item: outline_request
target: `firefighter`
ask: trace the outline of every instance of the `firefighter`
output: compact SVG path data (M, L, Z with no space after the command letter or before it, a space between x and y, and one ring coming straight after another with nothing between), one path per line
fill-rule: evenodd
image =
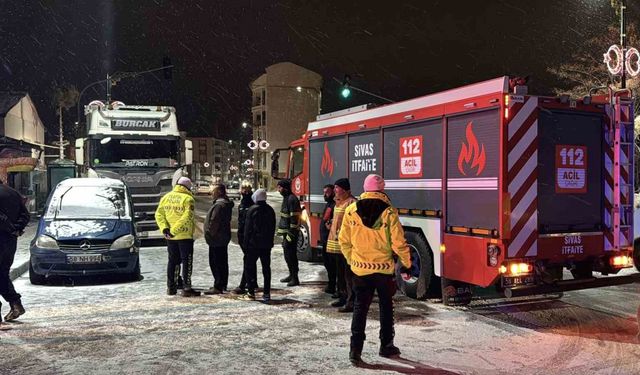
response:
M237 233L238 243L243 253L243 265L248 262L246 247L244 243L244 236L245 220L247 211L254 203L252 196L253 193L251 184L247 182L243 182L241 186L241 200L238 207L238 228ZM243 271L239 286L233 290L233 294L243 294L246 292L247 282L245 273ZM257 288L257 284L253 287Z
M289 275L279 281L286 282L288 286L296 286L300 284L298 276L297 242L298 238L301 212L300 202L296 196L291 192L291 182L288 178L278 181L278 191L283 197L281 206L280 217L277 232L283 238L282 242L285 260L288 268Z
M334 185L328 184L323 187L323 194L325 203L319 227L320 238L322 245L322 256L324 265L327 272L328 280L328 284L325 289L325 293L332 294L336 293L336 262L335 255L327 252L327 241L329 236L335 204L335 200Z
M21 303L21 295L17 293L10 278L10 269L13 262L17 248L17 238L23 234L25 228L29 222L30 218L29 212L25 206L23 198L17 191L0 181L0 295L10 304L10 310L4 318L8 322L16 319L26 311Z
M231 227L232 211L234 203L229 200L226 192L226 188L224 184L217 184L213 190L213 204L207 214L204 224L205 239L209 247L209 264L215 284L204 293L208 295L217 294L221 294L227 289L228 283L229 268L228 263L228 245L231 239Z
M380 175L369 174L364 181L364 192L356 203L347 207L339 237L341 249L354 275L353 279L355 295L355 301L351 327L352 334L351 338L349 359L355 366L362 363L361 355L365 338L366 318L375 290L378 294L380 311L380 345L379 355L385 357L399 355L400 351L394 344L393 296L396 290L394 275L395 266L393 257L395 252L401 263L400 271L403 278L407 279L411 263L410 254L397 211L392 205L384 191L385 181Z
M267 195L265 189L258 189L253 195L253 199L256 203L246 212L246 224L244 230L244 234L245 244L248 261L244 263L244 273L247 278L248 299L255 299L255 290L257 283L257 276L256 263L259 258L262 269L264 286L263 291L263 302L270 302L271 271L270 262L271 251L274 244L275 224L275 213L272 207L266 203Z
M200 292L194 291L191 286L191 279L193 259L193 236L195 224L195 201L191 191L192 183L188 177L180 177L172 191L163 196L155 213L155 219L160 230L167 241L168 258L167 273L167 295L177 295L177 289L178 273L182 262L182 270L183 286L182 297L200 296Z
M335 205L333 218L327 244L327 252L333 254L336 261L338 296L339 299L331 304L334 307L339 307L339 312L353 312L354 295L353 292L353 274L349 268L346 260L341 251L341 247L339 241L339 235L345 211L347 207L357 200L351 195L350 183L347 178L341 178L334 183L335 197Z

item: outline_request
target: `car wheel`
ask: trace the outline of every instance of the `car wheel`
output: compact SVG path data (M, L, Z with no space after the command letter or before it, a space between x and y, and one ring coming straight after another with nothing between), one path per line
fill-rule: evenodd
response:
M396 263L396 280L398 287L402 293L411 298L418 299L426 299L431 285L434 281L433 270L433 262L430 249L424 238L417 233L409 231L405 231L405 238L409 246L412 265L410 271L410 280L405 280L401 277L400 272L401 262Z
M29 263L29 275L30 283L34 285L44 285L46 282L46 277L43 275L37 274L33 268L31 261Z

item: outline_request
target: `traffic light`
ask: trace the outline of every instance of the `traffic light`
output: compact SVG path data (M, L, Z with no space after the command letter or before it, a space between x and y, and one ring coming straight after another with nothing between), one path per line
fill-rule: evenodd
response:
M350 76L345 74L342 84L341 94L342 98L346 99L350 97L351 96L350 81Z
M163 70L164 78L168 80L172 80L172 68L171 59L167 56L165 56L162 61L163 67L168 67L164 69Z

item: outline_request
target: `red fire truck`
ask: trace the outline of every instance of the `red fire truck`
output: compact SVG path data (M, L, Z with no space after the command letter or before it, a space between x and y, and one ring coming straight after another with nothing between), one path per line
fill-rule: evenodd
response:
M399 211L412 256L412 277L408 282L397 276L400 289L410 297L422 299L435 290L441 292L445 304L469 303L472 286L488 287L493 285L507 297L556 292L628 283L638 280L638 273L613 276L622 269L633 267L633 104L629 91L612 91L575 100L566 96L550 97L528 95L524 80L502 77L376 108L363 106L323 115L309 125L304 137L291 143L286 164L277 160L286 154L277 150L272 170L275 177L291 177L293 192L301 197L304 223L299 248L301 258L310 260L318 248L320 214L323 208L323 186L343 177L349 177L355 197L361 193L364 179L370 173L382 174L386 181L386 192ZM565 267L571 271L574 279L562 279ZM278 173L277 166L287 164L287 173Z

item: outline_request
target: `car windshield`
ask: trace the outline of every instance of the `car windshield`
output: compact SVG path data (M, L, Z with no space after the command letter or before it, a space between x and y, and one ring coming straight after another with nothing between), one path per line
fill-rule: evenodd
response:
M107 218L111 219L124 218L130 218L131 215L124 188L101 186L63 186L55 190L51 198L45 214L45 219L86 219Z

